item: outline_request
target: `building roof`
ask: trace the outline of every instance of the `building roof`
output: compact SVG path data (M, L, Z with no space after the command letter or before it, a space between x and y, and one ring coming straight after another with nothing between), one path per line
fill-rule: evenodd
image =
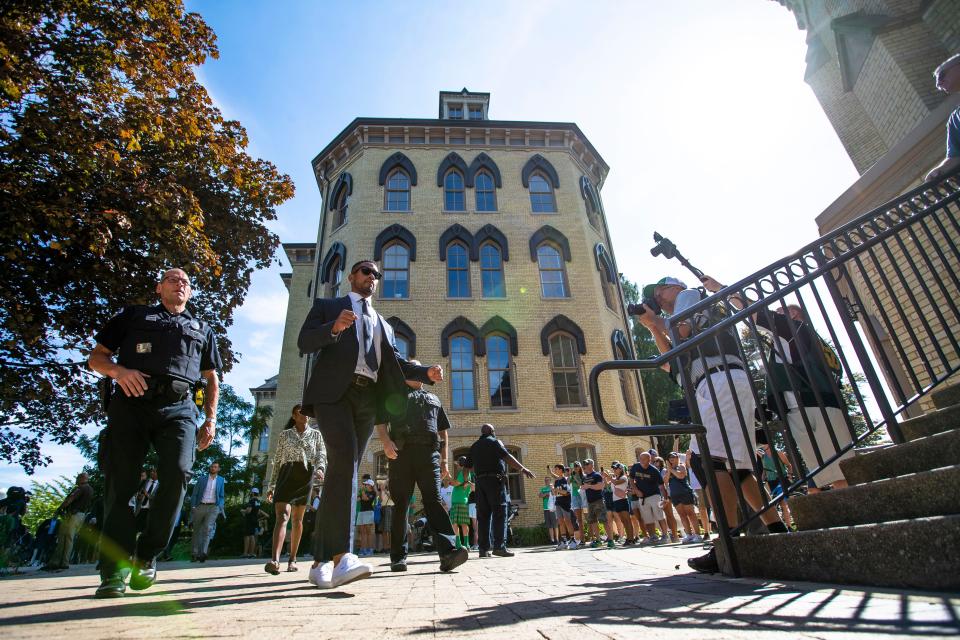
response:
M257 387L251 388L248 390L252 393L267 391L274 391L278 388L278 383L279 373L265 380L263 384Z
M456 121L437 119L393 118L358 117L350 123L319 153L315 156L311 162L314 167L331 151L337 147L354 129L360 126L398 126L441 127L446 128L455 127L476 128L480 129L491 128L563 129L571 131L588 147L590 151L605 167L610 167L575 123L563 122L515 121L504 121L500 120Z

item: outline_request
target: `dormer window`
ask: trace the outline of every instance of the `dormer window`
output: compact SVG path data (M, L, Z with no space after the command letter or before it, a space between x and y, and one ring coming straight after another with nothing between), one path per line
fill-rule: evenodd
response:
M469 120L483 120L483 113L482 106L478 105L470 105L469 108Z
M449 115L449 119L454 120L463 120L463 107L459 105L449 105L448 110Z

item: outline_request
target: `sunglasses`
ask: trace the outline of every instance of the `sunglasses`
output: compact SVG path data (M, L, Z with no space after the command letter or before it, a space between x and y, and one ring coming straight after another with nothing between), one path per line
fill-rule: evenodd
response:
M363 275L368 276L372 274L376 280L382 279L382 274L375 269L367 267L360 267L354 272L358 271L362 273Z

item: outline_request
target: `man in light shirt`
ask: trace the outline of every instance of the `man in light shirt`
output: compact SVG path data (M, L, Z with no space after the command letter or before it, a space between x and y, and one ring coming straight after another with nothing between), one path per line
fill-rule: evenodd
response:
M193 531L192 542L192 557L200 562L204 562L207 558L211 532L218 515L224 514L224 479L218 475L220 466L217 462L212 462L208 470L208 475L200 477L194 488L191 499Z

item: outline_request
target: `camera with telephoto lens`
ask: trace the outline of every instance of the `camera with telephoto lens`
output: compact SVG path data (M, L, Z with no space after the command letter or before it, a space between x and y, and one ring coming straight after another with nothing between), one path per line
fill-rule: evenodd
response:
M627 307L627 313L630 315L642 315L649 310L655 315L659 315L662 311L660 305L651 297L649 298L644 298L640 303L630 304Z

